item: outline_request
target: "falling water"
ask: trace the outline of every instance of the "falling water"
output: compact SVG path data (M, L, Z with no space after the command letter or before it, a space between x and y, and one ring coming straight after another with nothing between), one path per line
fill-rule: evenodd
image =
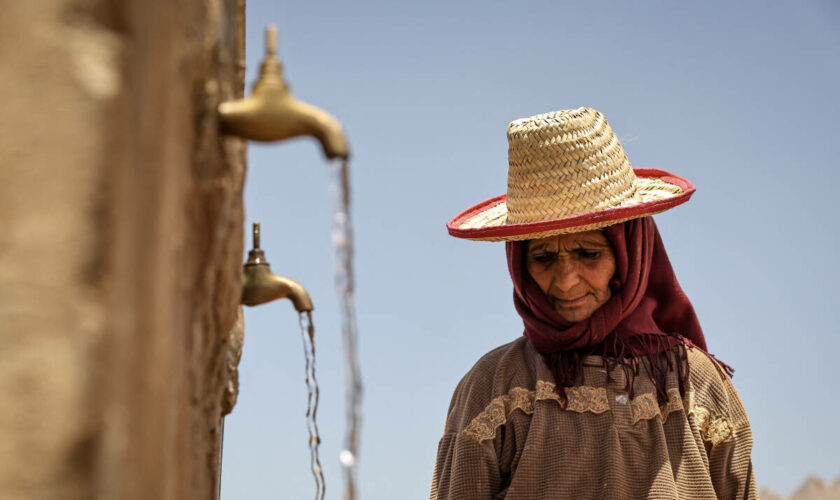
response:
M344 500L356 500L356 481L358 460L362 389L357 349L357 334L355 312L353 262L353 239L350 215L350 199L348 161L344 160L332 163L332 189L334 201L334 219L333 240L336 253L335 284L341 307L343 348L345 356L346 406L345 442L339 458L344 472L345 487Z
M315 354L314 335L315 331L311 311L300 312L300 322L305 359L305 379L308 395L308 403L306 415L311 459L311 469L316 485L316 500L323 500L325 492L325 482L319 456L320 437L317 424L317 414L319 399L319 388L315 374Z

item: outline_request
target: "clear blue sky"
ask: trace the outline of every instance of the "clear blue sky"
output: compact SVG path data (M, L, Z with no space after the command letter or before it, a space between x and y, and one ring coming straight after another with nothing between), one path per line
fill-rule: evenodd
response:
M262 31L268 22L279 25L280 55L294 95L329 111L342 121L351 142L361 364L365 387L360 477L362 499L427 498L436 448L452 392L459 379L483 353L522 334L521 321L514 311L502 244L461 241L448 237L443 224L460 210L505 190L507 162L506 125L513 119L558 109L591 106L603 112L621 138L633 166L663 168L693 180L698 191L690 202L656 218L679 279L698 311L711 351L736 368L735 383L751 417L755 440L753 456L760 485L788 494L812 472L831 480L840 473L840 393L836 382L840 335L835 315L840 306L840 240L836 199L840 184L837 147L840 130L840 4L831 0L707 2L423 1L288 2L248 0L248 86L254 79L263 50ZM333 271L328 165L313 140L300 139L274 145L251 145L246 187L246 223L263 222L263 244L274 271L300 281L313 295L322 401L320 419L328 499L341 498L339 453L344 435L343 365ZM307 450L303 354L296 316L288 300L247 310L240 401L226 423L223 499L315 497Z

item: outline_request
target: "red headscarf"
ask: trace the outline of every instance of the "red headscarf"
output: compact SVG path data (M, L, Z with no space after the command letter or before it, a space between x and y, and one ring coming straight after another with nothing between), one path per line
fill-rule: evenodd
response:
M605 235L611 244L616 262L616 273L610 284L613 293L610 299L587 319L577 323L569 323L559 315L527 270L525 262L527 241L508 242L506 246L508 265L514 285L514 304L525 325L524 334L544 358L554 374L560 396L566 396L562 388L577 385L585 355L601 355L608 373L621 364L626 375L627 389L632 398L633 380L639 372L639 358L647 358L649 363L643 364L655 383L660 401L666 397L666 374L673 369L679 370L681 392L689 374L685 346L692 345L706 351L706 341L693 307L677 281L653 219L645 217L603 228ZM673 360L668 351L676 353L676 367Z

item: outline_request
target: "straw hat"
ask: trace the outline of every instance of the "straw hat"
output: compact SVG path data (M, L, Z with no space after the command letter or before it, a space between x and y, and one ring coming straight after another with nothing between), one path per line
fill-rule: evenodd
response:
M509 161L507 193L487 200L460 213L446 225L452 236L473 240L502 241L533 239L560 234L587 231L662 212L687 201L695 190L694 185L687 180L662 170L632 168L618 139L601 113L589 107L542 114L513 121L508 125Z

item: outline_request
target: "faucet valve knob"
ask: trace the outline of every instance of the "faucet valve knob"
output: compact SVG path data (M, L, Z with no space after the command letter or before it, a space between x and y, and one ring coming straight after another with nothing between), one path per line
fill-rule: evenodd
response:
M260 249L260 223L256 221L253 225L253 248L249 252L248 259L244 266L257 265L261 264L264 265L268 265L265 255L263 250Z
M268 58L276 56L277 48L277 29L276 25L269 24L266 29L265 47L266 51L266 57Z

